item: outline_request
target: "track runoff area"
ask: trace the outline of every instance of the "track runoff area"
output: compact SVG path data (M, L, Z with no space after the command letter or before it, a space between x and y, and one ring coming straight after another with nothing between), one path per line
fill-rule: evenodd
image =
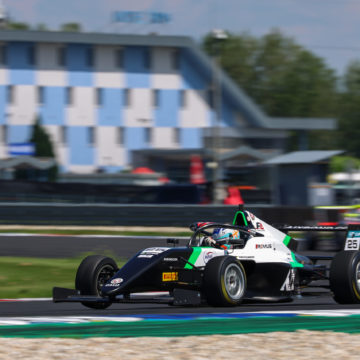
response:
M95 337L133 337L150 336L159 337L222 334L265 333L279 331L286 332L300 330L329 331L351 333L360 333L360 309L355 306L342 306L337 304L330 298L325 297L321 299L296 299L293 303L279 304L244 304L237 307L225 308L195 307L177 307L160 304L115 304L105 310L94 310L85 308L80 304L55 304L49 299L1 299L0 304L0 337L23 337L28 338L51 337L74 337L78 338Z

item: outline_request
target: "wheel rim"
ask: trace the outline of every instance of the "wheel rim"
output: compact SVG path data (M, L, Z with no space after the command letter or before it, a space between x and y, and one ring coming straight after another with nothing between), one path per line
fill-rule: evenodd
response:
M360 289L360 262L358 262L356 266L355 273L356 286L359 291Z
M115 269L110 265L104 265L100 270L97 277L97 290L99 294L101 291L101 289L110 278L114 275Z
M243 272L240 267L236 264L231 264L226 267L224 275L225 285L225 289L228 294L233 300L237 300L241 298L243 294L245 286L245 278Z

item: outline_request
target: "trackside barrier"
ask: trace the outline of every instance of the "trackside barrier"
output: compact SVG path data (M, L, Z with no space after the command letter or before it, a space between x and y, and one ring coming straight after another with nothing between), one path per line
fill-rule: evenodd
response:
M117 226L176 226L185 227L195 221L231 222L237 207L229 205L181 205L117 204L70 204L54 203L50 204L36 203L0 203L0 224L40 225ZM315 210L310 207L283 207L251 205L244 207L268 223L275 224L308 225L316 222ZM324 218L337 217L337 210L323 210Z

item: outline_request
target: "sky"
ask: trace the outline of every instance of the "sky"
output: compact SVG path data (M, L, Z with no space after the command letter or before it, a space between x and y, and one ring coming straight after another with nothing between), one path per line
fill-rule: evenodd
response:
M183 35L190 36L197 41L214 28L223 29L235 34L246 32L254 36L260 37L275 28L279 29L284 35L294 38L296 42L322 58L328 66L336 71L339 76L344 72L350 61L360 59L360 0L131 0L60 0L2 0L3 5L13 21L24 22L34 26L40 23L46 24L49 29L57 31L62 23L75 22L82 24L84 31L145 34L155 32L161 35ZM171 22L162 25L112 23L112 14L116 11L165 12L171 16Z

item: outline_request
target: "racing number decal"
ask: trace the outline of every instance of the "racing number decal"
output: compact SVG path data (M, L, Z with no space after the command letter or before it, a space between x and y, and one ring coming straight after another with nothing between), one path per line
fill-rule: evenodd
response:
M359 250L360 244L360 231L356 230L354 231L349 231L345 242L345 246L344 250Z
M345 250L359 250L359 243L360 245L359 239L347 239L346 241Z

